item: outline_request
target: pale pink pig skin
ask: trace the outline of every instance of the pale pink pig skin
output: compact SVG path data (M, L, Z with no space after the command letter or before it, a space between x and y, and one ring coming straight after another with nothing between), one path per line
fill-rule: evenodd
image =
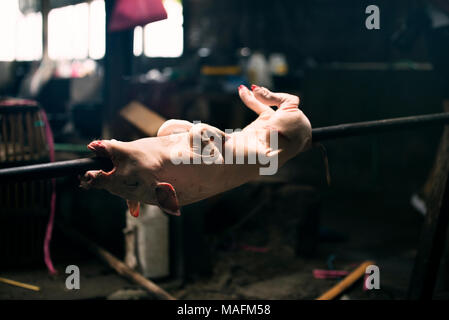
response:
M236 149L243 147L238 144L246 138L253 142L243 145L245 159L257 152L277 157L279 168L288 160L311 146L311 123L299 108L299 98L285 93L272 93L267 89L252 85L252 91L243 86L239 86L239 94L244 104L258 114L258 118L241 131L227 134L216 128L205 124L195 124L182 120L168 120L160 127L157 137L146 138L128 142L109 140L94 141L87 146L99 156L111 158L115 168L108 172L100 170L86 172L81 178L81 186L85 188L103 188L114 194L126 199L132 215L138 216L140 202L159 206L165 213L180 215L180 207L209 197L241 185L258 177L261 164L250 164L246 161L242 164L191 164L173 164L173 156L181 152L188 155L190 161L199 151L193 148L193 138L205 133L220 138L213 141L203 141L202 148L208 145L218 152L221 145L221 153L214 153L215 158L223 159L225 152L235 155ZM278 150L270 148L269 137L270 130L278 133ZM268 106L277 106L276 112Z

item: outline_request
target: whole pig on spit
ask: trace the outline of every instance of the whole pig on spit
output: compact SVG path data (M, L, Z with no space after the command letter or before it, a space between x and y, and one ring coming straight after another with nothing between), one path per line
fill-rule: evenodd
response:
M159 206L166 213L180 216L180 207L212 196L236 187L254 179L259 175L273 175L285 162L311 146L312 134L310 122L299 108L299 97L285 93L274 93L265 88L253 85L250 90L243 85L238 88L240 97L244 104L258 114L258 118L241 131L220 130L210 125L179 120L168 120L159 129L156 137L145 138L129 142L124 142L113 140L99 140L91 142L88 146L97 156L110 158L114 166L111 171L96 170L88 171L80 178L82 188L101 188L126 199L131 215L138 217L140 202ZM269 106L277 107L276 111Z

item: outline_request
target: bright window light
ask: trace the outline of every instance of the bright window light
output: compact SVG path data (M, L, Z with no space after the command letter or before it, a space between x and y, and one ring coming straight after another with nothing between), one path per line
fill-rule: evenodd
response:
M19 8L18 0L16 1L0 1L0 44L1 42L0 51L0 60L5 61L13 61L15 58L16 32L17 20Z
M73 6L69 6L51 10L49 13L48 20L49 31L48 36L48 49L49 57L56 60L69 59L85 59L88 55L88 15L89 11L88 4L84 3Z
M25 61L38 60L42 58L42 13L31 13L25 15L19 10L19 0L9 0L7 1L0 1L0 61L9 61L18 60Z
M106 32L105 27L106 23L105 4L104 0L98 1L99 0L91 2L90 6L89 25L89 54L90 58L95 59L101 59L105 54Z
M49 12L48 21L49 28L48 37L48 52L51 59L57 60L86 59L88 56L94 59L100 59L104 56L105 50L105 7L104 0L96 0L89 4L85 3L54 9Z
M38 13L31 13L21 17L19 20L17 31L17 38L18 40L16 46L16 60L23 60L28 61L35 60L39 60L42 58L43 48L43 43L42 32L43 28L42 21L42 15L39 11Z
M143 52L143 28L140 26L136 27L135 27L134 31L133 46L133 52L135 56L140 56Z
M183 52L183 9L181 0L164 0L163 4L167 12L168 19L159 21L148 24L143 28L143 38L142 33L137 26L134 33L134 55L142 55L142 48L145 55L149 57L180 57Z

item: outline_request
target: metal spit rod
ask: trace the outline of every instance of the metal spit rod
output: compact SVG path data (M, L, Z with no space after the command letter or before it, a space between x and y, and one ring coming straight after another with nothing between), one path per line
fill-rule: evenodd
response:
M108 171L112 169L112 162L106 158L91 157L65 161L61 161L49 163L45 163L30 165L0 169L0 184L6 183L17 182L32 180L48 179L79 174L91 170L97 170L102 169Z
M439 113L426 115L403 117L397 118L344 124L312 129L312 136L313 142L319 142L332 139L389 131L409 129L431 125L449 123L449 113ZM30 180L46 179L79 174L91 170L97 170L101 169L108 171L112 169L112 162L108 159L91 157L72 160L15 167L0 169L0 184Z

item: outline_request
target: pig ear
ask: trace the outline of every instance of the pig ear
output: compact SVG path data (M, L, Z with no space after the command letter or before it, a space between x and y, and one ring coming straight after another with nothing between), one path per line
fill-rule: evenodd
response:
M175 189L173 187L170 183L158 183L155 189L156 196L159 206L165 213L174 215L179 216L180 214L180 210L178 200Z
M138 201L130 200L126 200L130 213L133 217L138 217L139 215L140 207L140 203Z
M184 120L171 119L164 122L159 129L157 133L157 136L165 136L173 134L181 133L189 131L193 125L192 123Z

